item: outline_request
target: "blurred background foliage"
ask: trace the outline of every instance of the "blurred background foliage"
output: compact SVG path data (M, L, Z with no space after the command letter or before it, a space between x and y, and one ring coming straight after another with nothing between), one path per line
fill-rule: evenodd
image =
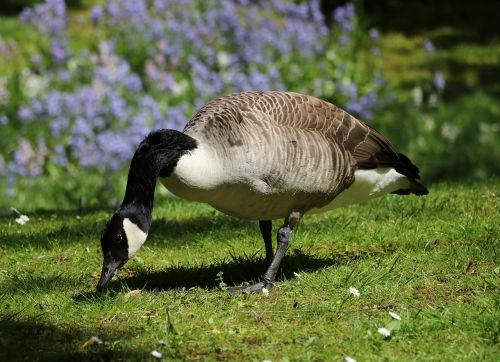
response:
M499 13L500 5L494 1L460 2L448 1L399 1L239 0L72 0L5 0L0 10L0 205L32 209L100 206L118 203L124 187L128 163L137 144L152 129L165 128L181 129L190 116L206 101L222 94L236 91L282 89L312 94L335 103L380 130L418 165L426 182L447 179L483 179L500 174L500 106L498 102L500 91L500 41L494 14Z

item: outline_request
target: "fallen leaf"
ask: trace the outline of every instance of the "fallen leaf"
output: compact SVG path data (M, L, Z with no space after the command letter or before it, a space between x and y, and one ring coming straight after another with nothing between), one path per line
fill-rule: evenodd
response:
M148 318L155 317L156 315L156 311L154 310L149 310L151 311L147 311L142 317L143 318Z
M95 336L92 336L91 338L84 343L81 347L83 349L87 348L88 347L92 346L96 344L99 345L103 343L102 340Z
M126 299L128 299L133 296L137 295L141 293L141 290L139 289L135 289L137 290L133 290L125 294L124 297Z
M465 272L472 275L477 275L476 263L472 260L470 260L466 268Z

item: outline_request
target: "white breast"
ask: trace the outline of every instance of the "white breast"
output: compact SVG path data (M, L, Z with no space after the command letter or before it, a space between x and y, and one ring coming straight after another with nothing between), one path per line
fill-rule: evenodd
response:
M164 186L175 195L187 200L207 203L222 212L237 217L256 220L282 218L289 211L291 200L280 195L274 195L268 184L262 181L262 173L266 171L259 163L259 157L254 153L246 156L244 160L239 159L235 156L230 159L221 159L215 151L200 142L198 148L180 158L174 171L169 177L159 179Z
M176 196L192 201L205 202L209 202L213 197L213 191L220 186L220 184L226 182L229 177L218 157L204 144L199 142L199 146L195 149L182 156L178 161L176 168L170 176L165 178L160 178L160 180L165 187Z

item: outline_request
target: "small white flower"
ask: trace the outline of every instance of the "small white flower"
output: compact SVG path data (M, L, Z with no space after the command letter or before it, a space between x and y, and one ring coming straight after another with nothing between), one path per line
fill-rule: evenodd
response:
M153 350L151 353L152 356L156 358L161 359L162 357L162 353L156 350Z
M265 360L260 361L262 362L273 362L271 360L265 359Z
M95 344L99 344L99 345L103 343L103 341L99 338L96 336L92 336L90 339L91 342Z
M349 356L346 356L345 361L348 362L357 362L355 359Z
M352 295L356 297L360 297L360 293L358 289L353 287L351 287L350 286L349 291Z
M294 277L299 278L302 276L298 273L294 272L293 272Z
M29 221L29 217L25 215L20 215L19 217L14 220L18 223L18 224L23 225L27 223Z
M216 56L217 56L217 61L220 66L224 68L228 66L229 65L231 60L228 53L224 52L218 52Z
M397 314L393 312L390 311L388 312L391 317L399 321L401 320L401 317Z
M262 288L262 293L265 297L269 297L270 292L269 291L267 288Z
M447 122L442 125L441 132L442 136L450 141L455 141L455 140L460 133L460 129L457 125Z
M185 93L185 92L189 86L188 82L186 81L175 81L172 86L172 93L177 96L182 94Z
M391 335L391 331L388 329L384 327L380 327L382 328L378 328L378 330L377 330L379 334L383 335L385 337L390 337Z

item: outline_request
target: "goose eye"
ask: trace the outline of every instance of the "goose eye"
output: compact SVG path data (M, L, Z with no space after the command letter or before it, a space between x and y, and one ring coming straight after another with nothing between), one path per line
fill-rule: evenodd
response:
M116 235L116 243L121 243L122 241L122 234L120 233Z

